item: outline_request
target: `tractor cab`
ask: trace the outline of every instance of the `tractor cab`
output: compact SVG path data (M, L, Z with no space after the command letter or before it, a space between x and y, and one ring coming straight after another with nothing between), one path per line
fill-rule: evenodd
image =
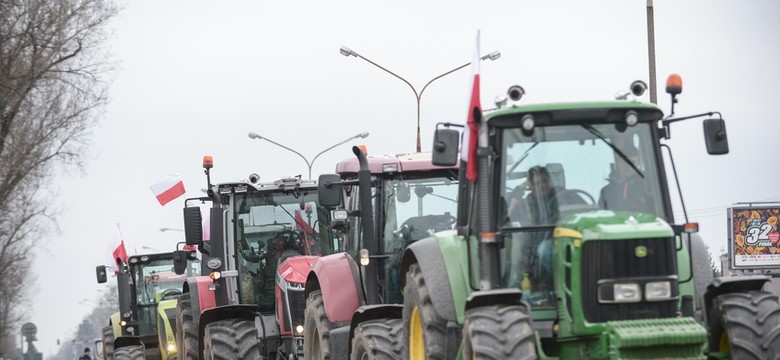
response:
M634 223L658 226L657 218L671 221L671 206L663 168L660 164L659 134L653 123L661 119L662 114L655 106L633 102L616 102L597 104L558 104L541 112L531 106L525 111L520 105L505 114L497 113L490 115L490 123L496 130L492 139L499 154L493 174L499 189L494 200L498 231L505 245L502 256L504 262L502 280L507 287L522 288L531 306L555 306L552 265L554 228L560 222L574 222L584 218L613 219L615 223L624 218L631 218Z
M200 262L196 259L189 260L186 274L177 275L173 268L173 253L136 255L128 258L131 287L131 314L132 321L128 321L128 326L133 328L133 333L141 337L144 344L156 343L158 336L157 308L161 301L175 299L176 296L180 295L187 276L192 276L200 273Z

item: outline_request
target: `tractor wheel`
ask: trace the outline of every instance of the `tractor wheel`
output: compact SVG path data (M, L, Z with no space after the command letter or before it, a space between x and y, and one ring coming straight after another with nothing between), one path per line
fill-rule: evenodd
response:
M418 264L412 264L407 272L404 293L403 316L403 340L404 358L412 360L445 360L447 356L446 351L446 321L437 314L433 306L428 287ZM459 339L449 339L454 343L460 343Z
M730 359L766 359L775 358L780 352L780 306L777 296L764 291L751 291L747 293L726 293L715 298L711 311L708 318L710 323L710 347L712 351L732 354Z
M694 318L701 323L705 322L702 313L704 310L704 295L709 284L712 284L714 278L710 254L705 244L700 236L692 236L690 254L691 258L695 292L694 297L694 301L695 309L700 309L694 313Z
M471 309L466 312L463 331L463 359L498 360L504 359L533 360L537 359L534 334L527 306L523 305L493 305Z
M306 302L304 326L304 358L315 360L327 360L331 359L331 355L329 345L330 330L332 329L333 325L327 317L324 306L324 302L321 290L311 291Z
M258 332L255 326L255 322L241 319L231 319L227 320L222 320L207 324L205 329L204 346L204 360L255 360L262 359L261 348L261 343L257 336Z
M354 332L352 343L351 360L399 360L403 358L402 349L402 319L378 319L363 322L358 325Z
M127 346L115 349L114 354L114 360L143 360L145 359L143 346L137 345L133 345L131 346Z
M104 350L104 354L105 360L114 360L114 337L113 328L110 324L102 329L102 338Z
M199 355L198 328L194 322L191 302L190 293L185 293L180 296L177 302L176 323L176 336L177 358L184 360L199 360Z

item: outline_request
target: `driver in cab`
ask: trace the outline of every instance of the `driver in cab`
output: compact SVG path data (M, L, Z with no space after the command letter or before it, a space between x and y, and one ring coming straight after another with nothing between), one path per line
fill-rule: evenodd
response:
M543 166L534 166L528 170L527 181L517 186L511 193L507 214L510 220L519 222L523 225L554 225L559 219L559 204L585 204L584 200L575 194L571 194L563 189L552 184L548 170ZM527 195L523 196L527 190L531 190Z

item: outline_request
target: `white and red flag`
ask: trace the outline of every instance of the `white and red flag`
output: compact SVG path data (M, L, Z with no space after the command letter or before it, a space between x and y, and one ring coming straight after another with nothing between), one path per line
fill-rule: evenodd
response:
M461 148L461 158L466 164L466 177L470 182L475 183L477 179L477 156L476 156L478 141L478 130L481 119L480 88L480 38L478 30L476 40L476 44L474 58L472 62L473 80L470 95L470 101L467 120L467 126L463 134L463 140Z
M108 248L111 258L110 265L116 269L118 269L118 259L125 263L127 262L128 257L124 242L120 232L119 224L117 224L116 228L111 238Z
M150 186L151 191L152 191L161 205L164 205L182 195L186 192L182 179L178 174L171 174L166 177L155 184Z

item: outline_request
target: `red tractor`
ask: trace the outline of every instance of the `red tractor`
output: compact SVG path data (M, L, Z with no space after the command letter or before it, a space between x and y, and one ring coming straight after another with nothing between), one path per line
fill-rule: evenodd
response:
M422 153L368 157L356 146L353 151L357 157L344 160L337 165L337 174L320 176L320 204L331 206L344 205L334 212L333 228L342 230L344 237L344 252L322 257L315 261L306 281L305 359L337 359L358 358L367 352L376 351L395 358L400 358L402 288L399 277L399 265L403 251L410 244L428 236L434 232L450 229L454 226L457 212L458 166L444 167L432 165L430 153Z
M208 198L190 199L184 209L186 241L188 245L198 245L205 265L205 275L188 279L177 309L177 342L181 359L303 359L304 285L310 266L319 255L332 253L338 246L338 239L331 233L329 212L319 205L317 183L296 177L261 183L257 175L250 176L250 181L224 183L212 186L208 178L211 162L204 159L208 188ZM203 241L202 210L208 210L210 239Z

